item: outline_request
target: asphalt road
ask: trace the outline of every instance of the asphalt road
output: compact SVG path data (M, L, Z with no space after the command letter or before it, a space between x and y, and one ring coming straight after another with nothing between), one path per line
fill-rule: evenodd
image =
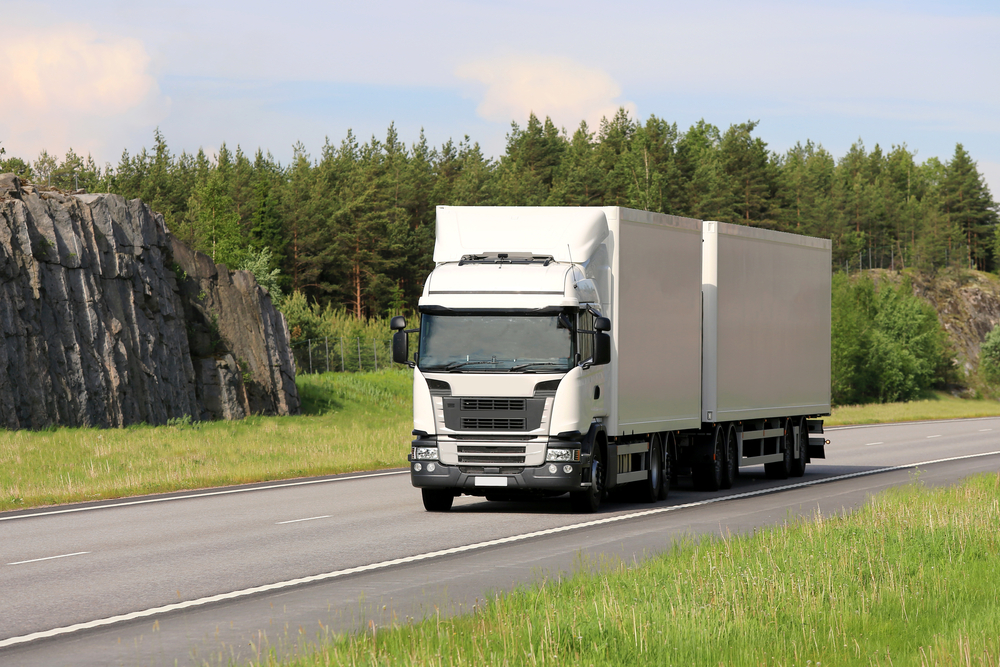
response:
M919 468L919 479L928 485L949 484L976 472L1000 470L1000 418L829 429L828 459L811 463L804 477L782 481L766 480L762 467L745 469L732 490L715 493L694 492L684 480L668 500L653 504L613 503L594 516L572 514L567 498L533 503L497 503L464 496L447 515L426 513L405 472L371 473L0 514L0 665L126 665L225 664L255 659L260 650L292 651L323 633L384 626L396 619L462 611L500 590L593 564L607 557L633 561L666 548L679 537L745 531L818 510L828 515L860 506L873 493L911 480Z

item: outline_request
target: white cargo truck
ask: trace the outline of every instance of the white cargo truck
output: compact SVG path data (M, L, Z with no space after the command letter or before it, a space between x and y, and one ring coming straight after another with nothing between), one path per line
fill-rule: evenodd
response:
M810 457L824 457L821 417L830 413L830 343L831 241L724 223L708 222L617 207L441 207L437 209L435 264L419 301L420 328L407 330L404 317L393 318L393 358L414 367L411 479L428 511L446 511L461 493L501 499L568 494L576 511L594 512L612 489L629 484L645 502L665 498L676 475L690 473L699 489L730 488L741 467L763 464L770 477L801 476ZM409 356L409 333L418 333L416 353Z

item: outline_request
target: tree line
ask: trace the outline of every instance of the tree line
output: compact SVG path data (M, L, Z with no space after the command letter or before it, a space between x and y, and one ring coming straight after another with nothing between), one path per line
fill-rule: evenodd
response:
M288 165L259 149L253 156L223 144L216 155L172 153L161 131L154 132L153 145L103 168L71 151L60 161L44 152L33 162L0 156L0 171L13 171L35 182L138 197L163 214L171 231L185 242L233 268L252 268L276 292L297 293L324 307L342 308L358 317L377 317L413 308L432 263L435 205L617 205L696 218L725 221L828 238L833 242L833 270L966 267L992 271L1000 265L999 209L968 151L959 143L947 163L932 157L921 162L907 145L868 149L860 139L839 160L820 145L807 140L782 153L772 151L756 133L758 122L734 124L724 131L702 120L682 132L677 125L651 115L643 124L621 110L594 131L583 122L572 134L532 115L524 127L512 122L504 154L491 160L469 137L433 148L423 135L407 147L391 124L384 139L359 140L351 131L336 145L327 140L315 158L298 142Z

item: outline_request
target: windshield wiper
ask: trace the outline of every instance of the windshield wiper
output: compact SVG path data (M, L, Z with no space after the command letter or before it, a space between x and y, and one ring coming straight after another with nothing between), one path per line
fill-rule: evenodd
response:
M444 370L449 371L457 369L468 365L489 364L494 364L498 361L494 358L491 360L470 360L453 362L444 367Z
M561 362L551 362L537 361L535 362L528 362L511 367L508 371L511 372L533 366L560 366L565 367L565 364Z

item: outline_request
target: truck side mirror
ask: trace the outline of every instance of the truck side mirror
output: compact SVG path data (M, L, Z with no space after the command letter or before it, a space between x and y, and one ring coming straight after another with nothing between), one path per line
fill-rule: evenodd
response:
M609 318L605 317L596 317L594 323L594 327L596 331L602 332L611 331L611 323Z
M405 364L409 365L408 352L408 334L401 330L393 334L392 343L392 358L395 363ZM393 319L393 326L396 319L403 320L402 316ZM405 320L403 325L405 327Z
M610 363L611 359L611 339L610 335L599 330L594 336L594 342L593 365L604 365ZM607 319L605 318L597 318L600 319Z
M406 328L406 321L405 317L401 316L394 316L391 320L390 325L390 329L396 331L400 331Z

